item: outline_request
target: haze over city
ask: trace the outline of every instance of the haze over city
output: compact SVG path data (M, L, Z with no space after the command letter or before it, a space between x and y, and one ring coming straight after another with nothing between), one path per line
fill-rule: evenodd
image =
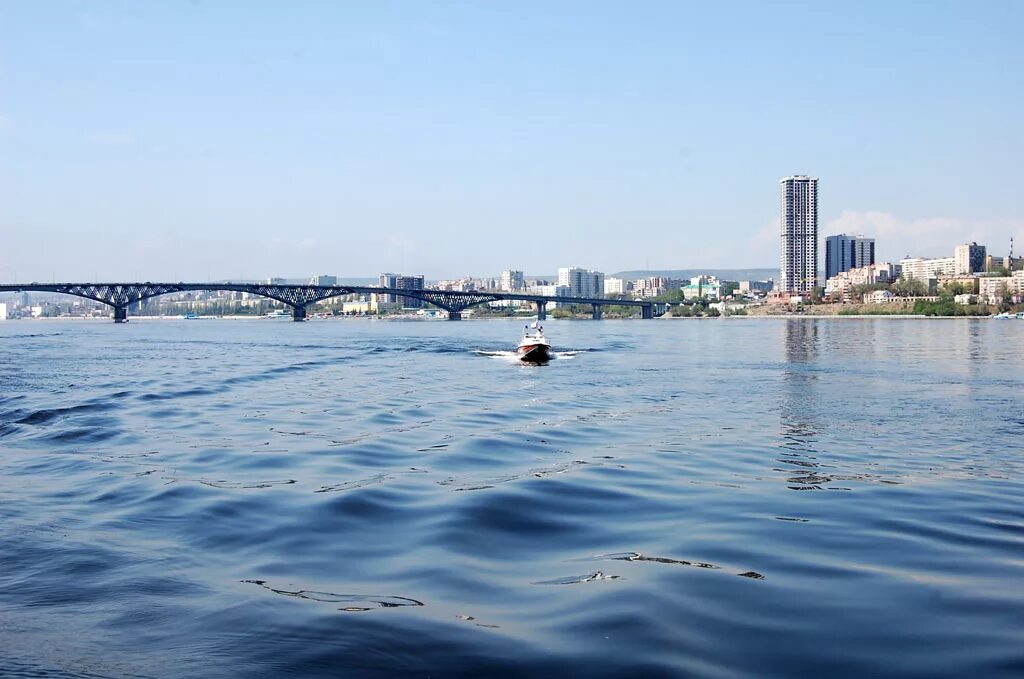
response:
M977 240L1004 251L1011 235L1024 246L1021 152L1022 60L1020 3L893 5L872 2L840 9L818 5L710 7L669 2L478 5L442 3L272 3L200 2L5 3L0 14L0 280L208 280L311 275L371 276L396 269L433 277L497 273L510 266L541 275L570 264L611 272L627 269L778 267L778 178L803 172L820 178L821 234L864 233L879 240L879 260L946 254L951 244Z

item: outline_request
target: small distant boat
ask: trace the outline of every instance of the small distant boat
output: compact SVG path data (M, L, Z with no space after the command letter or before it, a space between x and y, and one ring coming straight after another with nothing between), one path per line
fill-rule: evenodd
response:
M187 312L181 317L186 320L190 320L199 319L199 317L198 313L194 312Z
M1003 320L1010 319L1018 317L1013 315L1008 312L1003 312L996 315L991 316L991 318L999 320Z
M267 313L265 317L268 318L291 318L291 314L287 311L282 309L277 309Z
M1015 318L1018 320L1024 320L1024 312L1019 312L1015 314Z
M544 332L538 320L531 325L525 326L523 336L517 348L517 355L521 361L534 363L542 363L550 360L550 343Z

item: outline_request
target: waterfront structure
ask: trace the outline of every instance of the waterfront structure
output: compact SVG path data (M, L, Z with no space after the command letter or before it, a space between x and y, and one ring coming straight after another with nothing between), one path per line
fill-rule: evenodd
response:
M954 251L955 267L954 275L962 275L976 273L986 270L986 246L973 243L957 245Z
M956 261L955 257L943 258L907 258L900 260L901 276L905 279L915 279L926 282L930 279L936 279L939 275L948 276L956 276Z
M9 311L7 303L0 303L0 321L9 319Z
M845 234L838 234L826 238L825 266L826 272L826 280L833 278L838 274L855 268L859 268L875 264L875 239L862 236L849 236Z
M314 277L310 280L310 284L316 286L332 286L337 285L337 280L336 276L328 275L319 275Z
M503 291L515 291L525 289L525 281L523 272L518 270L507 270L502 273L501 280L501 285L500 289Z
M602 272L573 267L558 268L558 285L568 287L570 297L585 297L596 298L603 297L605 293L605 280Z
M785 292L807 294L812 293L817 285L818 239L818 178L802 175L781 178L781 244L780 291Z

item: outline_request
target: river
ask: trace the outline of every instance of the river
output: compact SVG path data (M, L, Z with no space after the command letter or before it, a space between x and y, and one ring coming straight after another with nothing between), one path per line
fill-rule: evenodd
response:
M986 320L734 319L547 322L557 356L546 366L520 366L511 355L521 321L440 322L215 320L104 322L7 321L0 330L0 675L66 677L481 676L1022 676L1024 655L1024 322Z

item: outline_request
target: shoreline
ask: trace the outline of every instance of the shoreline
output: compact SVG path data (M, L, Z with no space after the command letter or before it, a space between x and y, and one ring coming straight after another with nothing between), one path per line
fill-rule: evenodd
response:
M751 314L710 317L678 316L662 316L647 320L688 321L724 321L754 319L763 320L779 319L784 320L804 319L813 320L825 319L848 320L884 319L899 320L993 320L994 316L930 316L922 314L805 314ZM264 316L232 315L228 316L201 316L197 318L185 318L181 316L129 316L129 322L148 321L158 322L175 321L280 321L295 322L290 318L268 318ZM342 321L423 322L448 322L447 318L393 317L340 316L327 318L308 318L305 322ZM111 317L47 317L3 319L0 323L35 322L56 322L60 321L112 323ZM509 317L490 317L474 318L470 315L458 322L515 321L535 319L537 316ZM594 319L582 317L563 319L548 318L546 322L558 320L590 322ZM641 321L646 319L603 317L601 321Z

